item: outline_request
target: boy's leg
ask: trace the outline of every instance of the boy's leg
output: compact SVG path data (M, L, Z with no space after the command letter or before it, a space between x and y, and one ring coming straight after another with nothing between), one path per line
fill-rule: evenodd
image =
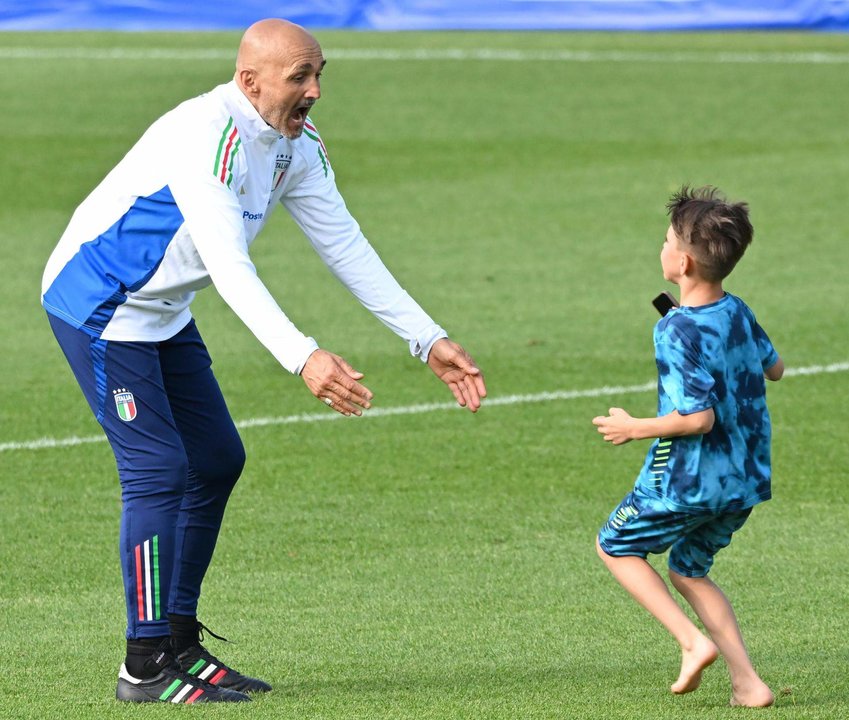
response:
M732 606L718 586L706 577L686 577L669 570L669 576L674 586L691 606L718 647L728 667L731 678L733 695L731 704L756 707L772 705L774 699L773 693L760 678L752 665L741 634Z
M707 575L715 554L730 543L732 534L741 528L750 513L749 509L741 512L722 515L704 524L673 546L669 560L669 576L673 585L693 609L717 646L727 665L731 678L733 695L730 704L758 707L771 705L774 700L773 694L754 669L745 646L733 608L721 589Z
M663 579L642 556L613 556L606 553L597 539L596 544L597 552L607 567L621 585L672 634L681 647L682 658L679 678L670 686L673 693L691 692L697 688L701 680L702 671L716 660L718 653L716 645L702 634L674 599Z

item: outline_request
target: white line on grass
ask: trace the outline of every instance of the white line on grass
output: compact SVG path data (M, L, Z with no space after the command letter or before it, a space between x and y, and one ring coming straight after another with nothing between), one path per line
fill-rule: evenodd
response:
M742 52L705 50L701 51L579 50L570 49L528 50L501 48L426 48L392 49L387 48L335 49L329 48L326 53L329 60L377 61L491 61L609 63L775 64L831 65L849 63L849 53L825 51L756 51ZM0 60L64 60L195 61L219 60L232 62L235 53L232 49L196 48L159 48L3 47L0 51Z
M485 401L485 407L571 400L581 398L604 397L652 391L657 387L656 380L638 385L624 386L605 386L591 389L555 391L521 395L512 395L490 398ZM30 441L0 443L0 452L60 448L105 441L105 435L58 438L47 437ZM318 413L248 419L235 423L240 429L276 425L308 423L342 420L344 416L326 411ZM372 408L361 417L368 419L400 415L420 414L429 412L460 409L455 402L446 402L384 408ZM849 362L829 364L787 369L785 376L807 376L849 371Z

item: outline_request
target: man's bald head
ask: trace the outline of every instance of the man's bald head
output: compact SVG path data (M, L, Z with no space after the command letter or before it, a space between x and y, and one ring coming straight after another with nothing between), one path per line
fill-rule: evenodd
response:
M246 30L241 40L236 61L236 73L243 69L257 69L265 63L278 61L289 52L298 52L300 48L320 48L316 39L302 27L282 19L271 18L258 21Z
M302 27L282 19L264 19L250 26L243 35L238 51L234 79L236 83L266 123L287 137L294 139L301 135L308 111L321 95L319 80L325 61L318 41Z

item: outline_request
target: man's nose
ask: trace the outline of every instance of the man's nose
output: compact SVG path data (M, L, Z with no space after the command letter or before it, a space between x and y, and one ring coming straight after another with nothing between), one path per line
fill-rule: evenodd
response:
M305 98L311 99L315 101L319 99L321 96L320 82L318 78L312 78L308 84L305 94Z

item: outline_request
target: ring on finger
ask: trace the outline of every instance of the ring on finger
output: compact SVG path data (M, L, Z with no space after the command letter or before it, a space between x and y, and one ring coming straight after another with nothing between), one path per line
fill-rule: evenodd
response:
M333 402L331 398L329 397L324 397L323 399L324 403L328 406L332 406Z

